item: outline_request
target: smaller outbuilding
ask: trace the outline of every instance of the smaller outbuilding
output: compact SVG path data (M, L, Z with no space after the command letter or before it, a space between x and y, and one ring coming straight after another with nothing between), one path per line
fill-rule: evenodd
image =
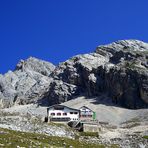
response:
M89 108L85 106L83 106L79 109L80 111L80 120L85 121L97 120L96 119L96 113L92 110Z

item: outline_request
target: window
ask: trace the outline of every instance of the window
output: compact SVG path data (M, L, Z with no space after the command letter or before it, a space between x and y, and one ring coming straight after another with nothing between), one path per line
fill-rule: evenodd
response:
M78 112L74 112L74 114L78 114Z
M86 115L82 115L82 117L86 117Z
M63 113L63 116L67 116L67 113Z
M73 112L70 112L70 114L73 114Z
M49 115L54 116L55 116L55 113L52 113Z
M87 116L91 118L92 116L93 115L89 115Z
M57 116L61 116L61 113L57 113Z

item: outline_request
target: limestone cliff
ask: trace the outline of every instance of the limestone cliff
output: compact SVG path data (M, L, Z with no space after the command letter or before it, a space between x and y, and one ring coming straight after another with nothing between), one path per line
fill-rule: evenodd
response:
M77 95L81 95L82 94L90 97L102 95L100 94L105 93L110 96L113 102L122 106L130 108L140 108L148 106L148 44L137 40L124 40L122 41L118 41L108 45L102 46L97 47L95 52L89 54L79 55L72 58L62 63L53 71L52 76L57 81L60 81L54 85L49 93L49 100L51 99L59 103L73 98ZM59 82L63 82L62 87L67 86L60 94L58 91L61 86ZM57 91L58 94L54 93Z
M18 63L14 72L9 71L6 75L0 75L0 91L1 107L6 107L11 106L17 103L18 104L34 103L49 104L61 103L74 98L78 96L82 95L90 97L96 97L101 95L102 93L108 95L111 100L116 104L129 108L143 108L148 107L148 44L141 41L135 40L123 40L112 43L108 45L98 46L94 52L88 54L80 55L75 56L64 62L55 67L53 64L34 58L30 58L26 60L22 60Z

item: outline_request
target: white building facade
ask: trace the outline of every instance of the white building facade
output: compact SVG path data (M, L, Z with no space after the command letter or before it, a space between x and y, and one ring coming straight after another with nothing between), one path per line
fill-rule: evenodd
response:
M74 109L66 106L60 105L54 105L52 106L47 109L48 120L50 121L57 122L63 122L74 121L78 121L80 116L80 110Z

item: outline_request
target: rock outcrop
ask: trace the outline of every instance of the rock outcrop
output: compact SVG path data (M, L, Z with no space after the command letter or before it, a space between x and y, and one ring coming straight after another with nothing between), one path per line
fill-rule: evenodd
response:
M55 66L53 64L40 60L31 57L25 61L22 60L17 64L16 69L14 72L10 71L4 75L2 76L0 76L0 106L3 107L7 107L11 106L15 104L25 104L34 102L38 102L41 98L46 98L46 94L47 94L49 89L49 85L52 80L49 76L51 72L55 69Z
M123 41L118 41L111 44L97 47L93 53L75 56L64 62L60 64L56 67L52 64L44 61L39 60L35 58L30 58L25 61L21 60L17 65L14 72L9 71L6 75L0 75L0 101L1 107L7 107L17 103L18 104L25 104L33 102L43 104L43 102L47 104L52 104L64 102L74 98L78 96L82 95L90 97L95 97L99 96L103 93L109 96L112 101L116 104L129 108L141 108L148 107L148 44L141 41L135 40L121 40Z
M98 96L103 93L105 93L110 96L113 102L122 106L129 108L140 108L148 106L148 44L140 41L134 40L125 40L123 41L119 41L108 45L102 46L97 47L96 51L93 53L81 55L76 56L62 63L53 71L52 76L53 78L63 82L69 84L66 93L67 95L62 97L61 99L61 95L49 95L49 99L57 100L58 103L63 102L63 99L66 98L65 102L66 101L73 98L77 95L85 95L89 97ZM70 90L72 84L75 87L72 94ZM57 84L55 86L56 90L59 90L61 86ZM53 94L54 88L49 92Z

